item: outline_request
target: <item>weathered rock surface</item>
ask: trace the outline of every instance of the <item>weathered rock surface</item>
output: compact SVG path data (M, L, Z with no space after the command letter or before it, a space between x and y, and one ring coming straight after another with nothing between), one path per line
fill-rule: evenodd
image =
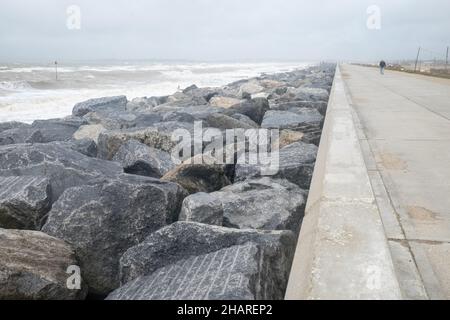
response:
M302 87L298 88L288 88L287 93L285 93L296 100L311 101L328 101L329 95L328 91L324 89L320 88Z
M73 135L74 140L90 139L94 141L96 144L98 141L98 137L102 132L106 131L106 128L102 127L104 126L100 124L95 124L91 125L84 125L79 128Z
M320 114L324 116L326 113L327 108L328 104L327 102L319 101L301 101L296 100L288 102L272 103L271 102L271 106L270 106L272 110L289 111L292 109L299 108L305 108L316 109Z
M70 246L58 239L49 236L41 232L12 230L0 229L0 300L61 300L84 299L87 292L85 285L82 281L80 290L69 290L67 286L67 281L70 275L66 273L69 267L78 265L74 252Z
M279 153L279 168L277 173L270 175L273 178L286 179L304 189L309 189L309 187L314 169L315 160L317 155L318 147L312 144L308 144L301 142L296 142L281 149ZM235 171L235 182L242 181L251 178L259 177L265 175L264 170L265 166L261 165L245 164L237 164Z
M21 128L25 128L30 127L30 125L25 123L14 121L9 121L11 122L6 122L0 123L0 133L7 130Z
M121 259L121 283L125 284L141 276L151 275L159 269L190 258L200 256L227 248L248 243L254 243L263 251L267 259L263 259L261 268L268 273L259 274L261 278L266 274L271 273L266 280L271 284L263 285L266 289L266 297L281 298L284 293L295 248L295 237L291 231L272 231L240 230L189 222L178 222L155 232L149 236L140 244L127 250ZM211 271L217 271L217 260L215 265L211 267ZM210 279L205 285L212 284ZM225 282L222 286L227 287Z
M265 113L270 110L270 106L268 100L263 98L257 98L248 101L242 102L238 104L227 109L227 114L232 115L236 113L243 114L247 116L252 120L258 124L261 124Z
M266 177L261 179L248 180L231 185L211 194L212 197L216 199L215 203L208 204L210 207L221 205L223 209L223 225L227 227L241 229L284 230L291 230L298 233L304 213L307 193L296 185L285 180L274 180ZM195 208L191 208L191 215L201 215L201 210L205 213L206 209L205 207L199 209ZM208 206L205 202L204 206Z
M92 99L76 104L73 109L72 114L75 116L81 117L85 115L90 112L105 110L116 111L125 111L126 106L128 102L126 96L117 96L115 97L106 97L102 98Z
M179 217L179 221L183 221L203 223L205 224L222 226L223 222L223 215L224 211L223 209L222 202L214 194L200 193L196 193L185 198L183 202L181 212Z
M113 161L119 162L124 169L125 173L159 178L171 170L175 168L175 165L170 154L166 152L150 147L135 140L130 140L121 146L113 158Z
M124 130L117 130L107 131L100 134L98 141L99 157L110 161L122 145L129 140L134 139L148 146L168 152L170 152L178 143L172 140L172 135L176 129L184 129L189 131L193 131L193 125L188 123L173 121L175 122L168 122L158 123L151 127L147 128L140 128Z
M212 164L211 165L207 164L183 163L163 176L162 180L174 182L180 185L191 194L202 192L212 192L218 190L231 183L226 175L225 166Z
M283 299L283 282L279 282L279 275L271 271L273 255L254 243L249 242L244 244L230 247L177 262L157 270L149 276L140 277L126 284L109 295L107 300L264 300Z
M65 189L75 186L87 184L109 177L115 176L123 172L122 168L119 164L89 157L71 149L59 143L51 143L49 144L25 144L6 146L0 147L0 176L44 176L48 178L50 182L52 191L52 201L55 201L63 193Z
M209 102L210 105L214 107L229 108L242 102L241 101L241 100L236 98L219 96L214 96Z
M0 177L0 228L13 229L17 229L40 230L43 217L47 214L51 207L51 194L50 183L45 177L31 176L23 176L21 177L13 176L11 177Z
M90 288L90 292L97 295L105 295L119 286L119 260L122 254L129 248L141 242L151 233L177 220L181 203L186 194L180 187L175 184L164 182L150 178L128 175L124 175L117 179L88 186L81 186L66 190L59 200L54 204L42 231L50 235L64 240L73 246L85 272L85 279Z
M320 128L322 125L324 117L315 109L302 108L298 108L295 112L289 111L268 111L265 115L261 127L268 129L283 129L302 130L314 128Z

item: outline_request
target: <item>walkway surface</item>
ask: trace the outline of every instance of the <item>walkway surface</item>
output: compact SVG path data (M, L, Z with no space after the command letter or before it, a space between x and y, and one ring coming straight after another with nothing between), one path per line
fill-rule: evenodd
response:
M359 129L358 133L372 185L381 215L403 297L407 299L450 299L450 80L390 71L383 76L379 74L378 69L349 65L342 65L341 70L348 96L354 111L354 119Z

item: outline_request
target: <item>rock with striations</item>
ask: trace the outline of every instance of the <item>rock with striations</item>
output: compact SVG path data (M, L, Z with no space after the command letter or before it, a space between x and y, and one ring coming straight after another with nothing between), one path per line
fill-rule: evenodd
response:
M177 220L182 201L186 195L184 190L175 184L150 178L130 175L124 175L119 178L96 184L76 187L66 190L59 200L54 204L41 231L61 239L72 245L75 250L85 274L85 279L92 294L99 296L106 295L119 286L119 260L122 254L129 248L136 245L145 239L151 233Z
M286 283L285 276L278 273L286 273L286 269L283 265L281 270L274 271L270 269L278 264L273 260L277 255L271 249L267 250L252 242L225 248L216 251L185 259L166 266L159 269L147 276L142 276L126 284L108 295L107 300L248 300L282 300Z
M48 179L44 177L34 176L13 176L9 177L0 177L0 228L15 229L40 230L44 216L50 211L51 205L51 188Z
M125 173L159 178L171 170L175 168L175 165L170 154L164 151L150 147L135 140L129 140L119 148L118 152L114 155L113 160L120 163L124 169Z
M223 209L223 226L232 228L243 229L282 230L291 230L297 234L303 218L306 201L306 192L294 184L286 180L272 179L265 177L263 178L246 180L226 187L219 191L211 194L212 199L217 199L214 203L209 204L211 212L214 207L221 205ZM206 208L191 208L191 216L201 215L195 210L206 212Z
M203 223L205 224L222 226L223 222L223 218L224 212L223 208L222 203L214 194L210 194L201 192L191 195L184 199L179 217L179 221L183 221Z
M66 300L85 299L87 292L87 288L80 278L80 289L69 289L67 285L69 278L71 274L66 273L70 266L78 266L79 264L76 259L73 249L67 244L61 240L49 236L41 232L33 231L10 230L0 229L0 300Z
M313 172L318 149L316 145L301 142L297 142L280 149L279 154L279 161L278 170L274 170L275 172L271 172L272 170L265 170L268 168L261 164L237 164L235 170L235 182L247 180L246 179L259 177L267 175L274 179L286 179L304 189L309 189L310 184Z
M75 116L82 117L90 112L106 110L109 111L125 111L126 106L128 102L126 96L117 96L115 97L107 97L92 99L76 104L73 109L72 114Z
M205 258L205 262L211 262L211 264L196 264L200 268L210 265L209 272L203 271L205 286L215 283L210 276L217 273L221 261L229 260L222 254L219 255L220 250L250 243L255 244L263 253L260 266L263 273L258 273L256 286L263 289L260 297L282 299L285 290L295 249L295 235L290 231L272 231L240 230L189 222L178 222L155 232L138 245L127 250L120 260L121 272L121 283L125 284L139 277L151 275L158 271L158 269L173 265L183 260L187 260L197 257L198 262L208 254L213 253L218 260ZM232 256L244 260L246 256L243 251L242 254ZM227 287L227 282L219 283L223 289ZM185 274L195 270L186 269ZM230 266L229 271L234 270ZM170 289L167 285L164 289ZM199 271L199 276L203 273ZM236 275L230 279L235 279Z
M50 143L48 144L25 144L0 147L0 176L44 176L48 178L50 182L52 191L52 201L54 201L68 188L93 182L104 179L106 177L112 177L122 173L123 169L119 164L89 157L78 152L60 143Z

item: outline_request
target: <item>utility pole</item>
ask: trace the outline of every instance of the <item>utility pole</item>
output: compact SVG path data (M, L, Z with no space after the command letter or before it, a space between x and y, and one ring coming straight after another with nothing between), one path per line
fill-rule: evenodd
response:
M414 72L418 71L417 70L417 67L420 53L421 49L421 47L419 47L416 59Z
M447 47L446 56L446 71L448 71L448 64L449 50L449 46Z
M55 76L57 82L58 79L58 62L56 61L54 62L55 66Z

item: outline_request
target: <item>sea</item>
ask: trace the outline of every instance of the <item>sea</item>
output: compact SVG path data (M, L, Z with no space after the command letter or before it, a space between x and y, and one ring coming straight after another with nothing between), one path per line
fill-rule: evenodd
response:
M235 63L227 62L221 63L199 62L122 61L58 62L56 66L54 61L42 64L32 63L0 63L0 122L15 121L30 123L35 120L65 117L71 114L72 109L75 104L88 99L109 96L126 95L129 100L138 97L160 96L172 94L183 88L194 84L200 87L210 87L221 86L239 80L266 74L290 71L307 67L311 63L305 62L281 62Z

